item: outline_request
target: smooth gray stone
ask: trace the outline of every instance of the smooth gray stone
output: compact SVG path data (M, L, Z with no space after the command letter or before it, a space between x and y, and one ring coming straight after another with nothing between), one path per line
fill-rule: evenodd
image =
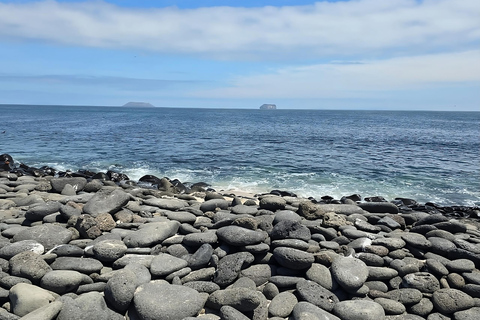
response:
M181 223L194 223L196 220L196 216L193 214L189 212L185 211L166 211L162 213L170 220L174 220L177 221Z
M233 289L218 290L212 293L209 297L207 301L206 306L217 310L226 305L234 308L240 311L252 311L260 305L261 301L261 293L257 291L246 288L231 288Z
M232 213L242 215L246 214L247 215L256 215L258 212L258 208L257 210L256 206L247 206L242 204L238 204L231 208Z
M365 252L361 252L359 253L354 255L354 256L362 261L368 266L382 267L385 263L385 260L380 256L376 254L372 253Z
M302 219L302 217L295 212L291 210L280 210L275 213L275 218L274 216L273 224L275 225L280 222L285 220L289 221L300 222Z
M472 272L462 273L462 275L467 282L469 283L476 284L480 284L480 271L476 270L475 270Z
M382 280L388 280L398 276L398 271L394 269L386 267L373 267L367 266L368 272L368 279L369 281Z
M199 292L204 292L210 294L218 290L220 290L220 286L210 281L192 281L184 284L184 286L190 287L190 288L194 289Z
M56 246L48 252L51 253L55 254L59 257L61 256L80 257L84 255L84 249L83 249L78 246L70 244L64 244Z
M343 320L377 320L385 318L385 312L381 305L375 302L366 300L351 300L339 302L335 305L334 310L334 314L338 316Z
M50 303L31 312L21 318L23 320L50 320L55 319L58 314L61 310L63 306L63 302L59 300L57 300ZM1 317L0 315L0 319L5 319Z
M434 307L433 304L429 298L422 298L420 302L414 305L409 308L409 312L414 314L417 315L425 317L429 315L433 310Z
M372 241L372 245L380 245L385 247L391 251L396 250L403 248L406 244L404 240L400 238L396 238L392 237L393 238L377 238Z
M45 202L42 197L36 194L30 194L32 195L28 195L25 197L17 197L10 199L14 202L15 202L18 207L25 206L30 206L34 204L40 204L45 203Z
M369 212L372 213L385 213L396 214L400 213L398 208L395 204L387 202L365 202L363 203L359 203L358 206L364 210Z
M210 281L216 273L214 267L208 267L210 268L205 268L197 270L191 272L187 275L180 279L183 284L193 281ZM187 270L189 269L191 268L187 268Z
M431 245L430 241L424 236L420 234L411 232L409 233L402 233L401 237L407 244L417 248L424 249L428 249L432 246Z
M386 226L392 230L401 228L402 227L401 224L396 221L390 217L389 216L385 216L377 222L377 225L381 225Z
M40 286L45 289L59 294L64 294L68 292L73 292L77 290L80 284L84 283L88 283L87 276L79 272L70 270L52 270L43 276L40 282Z
M153 259L155 256L151 255L137 254L127 254L125 255L119 259L113 262L112 266L114 269L118 269L122 268L131 263L138 263L144 265L145 267L150 268L151 263Z
M13 225L7 224L6 229L4 229L1 233L2 236L8 238L12 238L19 232L30 228L30 227L19 225L26 219L20 218L23 221L15 221L15 225L14 223ZM5 223L9 223L8 221Z
M195 290L185 286L175 285L171 285L164 281L156 281L141 285L135 292L133 301L135 308L141 319L181 319L198 315L198 314L205 305L206 295L200 293Z
M10 274L14 276L24 277L34 282L38 282L46 273L52 270L51 268L39 254L30 251L26 251L16 255L10 259L9 264L10 270Z
M150 267L150 271L153 276L161 277L166 276L170 274L183 268L187 267L188 263L186 260L169 255L170 254L161 253L161 254L154 256L151 262Z
M211 259L214 251L213 247L209 244L207 243L200 246L195 253L190 256L188 260L188 266L193 270L199 269L203 267L207 266Z
M428 240L431 244L431 246L430 250L435 253L443 255L447 255L450 251L456 248L456 245L451 241L443 238L437 237L429 237Z
M94 244L92 250L93 248L94 257L98 260L104 262L112 262L122 257L127 251L127 247L122 240L117 240L111 239L113 240L104 240Z
M220 240L230 245L235 246L244 246L256 244L261 242L266 239L266 235L264 232L252 230L237 226L226 226L228 227L223 227L217 230L216 234Z
M273 240L270 246L273 248L280 247L288 247L304 251L306 251L310 248L310 244L303 240L295 239L283 239L279 240Z
M32 282L28 279L21 277L14 276L8 275L3 275L1 279L0 277L0 286L4 288L9 289L20 283L32 284Z
M250 279L254 282L257 287L268 282L271 277L276 274L276 269L274 266L267 264L255 264L241 271L240 274L241 277L245 277Z
M311 238L311 233L309 229L299 221L283 220L275 224L270 234L271 240L292 239L297 239L305 241L309 241Z
M73 177L69 178L54 178L50 180L50 182L52 186L52 190L57 193L61 193L67 184L71 185L73 189L77 192L82 191L86 185L87 184L87 180L85 178L81 177Z
M159 207L157 208L174 211L180 210L188 206L188 202L185 201L180 199L173 199L155 198L151 198L149 199L145 199L143 200L143 204L150 206Z
M44 246L36 240L23 240L17 242L8 244L1 248L0 249L0 257L6 259L10 259L14 256L22 252L29 251L39 254L44 254Z
M298 301L295 295L287 291L285 291L275 296L272 300L270 304L268 309L270 315L284 318L289 316L293 310Z
M361 288L366 281L369 275L369 271L366 264L362 261L358 259L351 257L344 257L333 260L331 267L331 272L333 277L341 287L345 289L348 292L353 292Z
M309 302L323 309L328 311L332 311L336 303L340 302L339 301L338 297L332 292L324 288L315 282L307 280L302 279L296 283L296 287L298 294L302 300Z
M397 301L391 299L383 298L377 298L373 300L375 301L375 302L381 305L387 315L397 315L402 314L406 312L406 307L401 303Z
M412 263L410 262L406 259L394 259L389 265L390 268L395 269L400 277L403 277L408 274L415 273L419 272L419 265L416 263Z
M449 314L453 313L474 307L475 303L473 298L467 294L459 290L455 289L440 289L433 293L432 299L435 309L439 311L444 314Z
M334 315L308 302L300 301L302 302L297 303L294 308L292 314L291 319L294 320L342 320Z
M133 233L126 236L122 241L129 247L151 247L176 234L180 225L179 221L166 221L164 222L155 222L146 224L144 227L138 230Z
M77 320L94 319L117 320L122 320L124 319L123 315L115 312L108 307L102 294L98 292L92 291L78 296L75 300L67 296L62 296L61 299L63 306L56 319L57 320Z
M25 212L25 218L31 221L42 221L42 219L48 215L53 213L58 212L62 204L56 201L50 201L43 204L37 205L33 207L32 207Z
M449 261L446 265L446 268L451 272L461 273L466 272L472 272L475 268L475 264L473 261L466 259L456 259L458 260L453 260Z
M43 225L34 226L27 229L23 230L16 234L13 238L13 242L16 242L24 240L34 240L42 244L45 248L45 250L49 250L55 247L55 246L68 243L72 237L72 232L69 230L59 225L53 224L41 224Z
M80 295L84 293L95 291L99 292L103 292L105 290L106 284L105 282L94 282L96 283L86 284L80 285L75 293L75 294Z
M20 316L24 316L33 311L43 306L47 305L55 300L55 296L51 293L37 286L29 284L23 283L19 283L10 289L9 297L12 311L15 315Z
M140 263L134 262L126 265L124 268L125 269L131 270L136 276L136 285L138 286L145 283L149 282L151 279L151 274L148 268Z
M284 210L287 204L285 199L281 197L277 196L266 196L262 198L261 197L259 204L260 208L263 209L269 210L274 212L278 210Z
M461 249L469 251L473 253L480 254L480 245L472 243L462 239L460 239L454 238L456 239L452 240L457 247Z
M99 261L95 259L91 258L66 257L58 257L50 266L55 270L71 270L80 272L86 274L99 273L102 268L103 268L103 264Z
M221 320L249 320L249 318L242 313L236 309L230 306L223 306L220 309Z
M448 269L440 262L434 259L426 259L426 263L425 264L428 272L429 272L439 277L447 276L449 273Z
M131 196L127 193L122 190L117 188L113 189L109 188L103 188L94 194L95 195L84 205L83 210L84 214L89 214L94 217L95 217L102 213L107 213L114 214L127 204Z
M314 256L311 253L287 247L278 247L273 250L273 256L278 263L284 267L296 270L306 269L310 267L315 260Z
M233 283L238 277L242 268L246 268L248 266L254 261L254 257L251 253L245 252L240 252L238 253L230 254L219 260L213 281L221 287L224 287Z
M123 314L129 308L130 304L133 299L135 290L137 287L137 278L135 273L129 269L125 268L116 272L108 281L105 288L104 292L105 300L110 303L113 308Z
M211 199L204 202L200 205L200 210L203 212L211 211L215 211L218 208L223 210L227 210L228 208L228 203L226 200L222 199Z
M329 290L335 290L338 288L338 284L332 275L330 269L321 264L314 263L306 272L306 279L313 281L319 284L323 287Z

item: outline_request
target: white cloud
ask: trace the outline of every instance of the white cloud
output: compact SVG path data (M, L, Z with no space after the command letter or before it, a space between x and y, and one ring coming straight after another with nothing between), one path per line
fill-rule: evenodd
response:
M51 1L17 4L12 3L0 4L0 38L18 40L36 40L65 45L117 48L132 48L170 53L200 54L208 57L269 59L282 58L318 58L328 56L351 56L357 54L382 55L391 50L422 53L431 50L467 50L480 41L480 0L427 0L423 1L407 0L359 0L336 2L319 2L310 6L271 7L255 8L212 7L193 9L164 8L152 9L140 9L122 8L102 2L59 3Z
M372 97L382 91L389 91L434 88L447 85L451 86L476 83L480 85L480 49L457 53L450 53L409 57L393 58L382 60L366 60L348 64L331 63L311 65L307 66L282 68L271 73L237 77L230 82L227 87L203 91L191 92L192 96L198 97L221 98L266 98L270 97L283 98L345 98Z

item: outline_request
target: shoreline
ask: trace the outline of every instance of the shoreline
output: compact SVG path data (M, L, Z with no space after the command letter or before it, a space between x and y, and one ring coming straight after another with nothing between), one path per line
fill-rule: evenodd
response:
M263 195L227 190L216 191L201 183L188 185L189 192L173 192L182 186L181 182L148 176L138 183L130 181L119 173L81 173L99 177L91 180L71 172L69 177L19 175L0 169L0 288L0 316L9 319L79 320L98 319L218 320L223 319L288 320L320 319L347 320L351 319L390 320L475 319L480 311L480 225L477 218L450 217L441 213L442 208L408 199L387 202L380 198L363 199L353 195L339 199L299 198L287 191L274 190ZM3 154L2 165L10 161ZM478 215L478 208L471 208L473 214ZM25 165L22 170L36 172ZM153 188L152 182L162 188Z

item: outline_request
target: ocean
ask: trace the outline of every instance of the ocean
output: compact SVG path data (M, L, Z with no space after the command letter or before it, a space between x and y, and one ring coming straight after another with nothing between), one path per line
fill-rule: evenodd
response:
M411 198L421 202L431 202L441 205L480 206L480 112L371 111L220 109L95 107L89 106L46 106L0 105L0 154L8 152L17 162L36 167L47 165L60 170L120 171L135 181L147 174L188 182L206 182L217 190L239 190L256 193L268 192L274 189L291 191L300 196L319 198L329 195L337 199L353 194L364 196L382 196L390 201L396 197Z

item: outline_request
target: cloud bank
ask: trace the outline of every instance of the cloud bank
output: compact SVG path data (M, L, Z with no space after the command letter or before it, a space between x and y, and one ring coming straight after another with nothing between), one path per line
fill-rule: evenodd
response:
M192 9L180 9L173 7L153 9L141 9L123 8L100 1L65 3L50 1L19 3L0 3L0 39L31 40L63 45L145 50L163 53L174 53L226 59L314 59L324 57L362 55L383 55L393 51L410 54L450 50L454 48L471 49L478 45L480 38L480 1L476 0L360 0L344 2L318 2L312 5L300 6L241 8L237 7L211 7Z

